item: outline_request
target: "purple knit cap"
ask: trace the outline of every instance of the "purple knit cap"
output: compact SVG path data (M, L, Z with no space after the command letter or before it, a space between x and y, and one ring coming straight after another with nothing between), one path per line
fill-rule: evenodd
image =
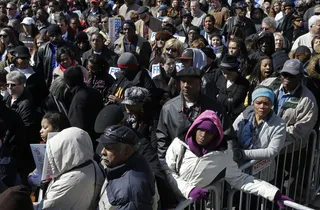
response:
M202 130L207 131L215 135L220 133L218 131L218 130L215 124L210 120L205 120L201 122L197 127L197 129L198 129Z

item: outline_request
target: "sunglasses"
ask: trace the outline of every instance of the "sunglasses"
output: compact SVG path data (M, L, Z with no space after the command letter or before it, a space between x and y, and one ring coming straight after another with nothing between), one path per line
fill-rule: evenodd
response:
M7 38L8 36L9 35L0 34L0 37Z
M177 49L173 48L166 48L166 51L177 52Z
M156 39L156 41L165 41L167 40L163 38L160 38Z
M16 10L13 8L5 8L8 10Z
M315 15L320 15L320 12L316 12L316 13L313 14Z
M11 87L9 86L14 87L15 87L19 84L6 84L6 87Z
M286 72L280 74L282 75L282 76L286 78L292 78L296 77L296 76Z

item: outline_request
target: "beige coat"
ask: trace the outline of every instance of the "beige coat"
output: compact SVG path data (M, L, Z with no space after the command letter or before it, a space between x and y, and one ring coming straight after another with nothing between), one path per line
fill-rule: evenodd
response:
M134 3L134 4L128 6L125 4L122 5L119 9L119 15L123 16L125 19L126 20L130 20L130 16L133 11L137 11L140 7L138 4Z
M153 32L157 32L161 30L162 29L161 22L160 20L154 17L150 16L149 24L148 35L148 40L150 40L152 33ZM145 23L141 20L139 20L135 23L136 29L136 33L142 37L143 37L143 32Z

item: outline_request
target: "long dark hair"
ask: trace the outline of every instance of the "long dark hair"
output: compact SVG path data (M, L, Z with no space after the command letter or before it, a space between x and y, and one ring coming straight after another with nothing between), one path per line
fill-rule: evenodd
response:
M260 82L261 76L261 64L263 60L267 59L271 60L271 58L267 56L264 56L259 59L257 64L256 64L252 73L250 76L249 81L250 83L254 81L260 83L261 81ZM271 66L273 72L273 67L271 64Z

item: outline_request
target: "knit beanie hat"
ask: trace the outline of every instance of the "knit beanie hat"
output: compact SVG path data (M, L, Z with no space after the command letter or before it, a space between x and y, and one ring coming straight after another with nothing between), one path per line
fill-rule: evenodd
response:
M33 206L32 202L30 198L30 193L27 187L22 185L20 185L9 188L1 194L0 195L0 209L3 210L21 210L19 209L28 210L33 210Z
M66 83L69 87L73 87L82 85L84 82L83 83L84 78L83 73L80 67L78 66L72 66L68 68L67 69L64 73L64 78Z
M198 129L202 130L207 131L215 135L215 134L219 134L218 130L215 124L210 120L205 120L201 122L197 127L197 129Z
M117 64L118 64L118 68L136 68L138 67L138 63L136 57L135 58L134 54L127 52L123 53L119 58Z

